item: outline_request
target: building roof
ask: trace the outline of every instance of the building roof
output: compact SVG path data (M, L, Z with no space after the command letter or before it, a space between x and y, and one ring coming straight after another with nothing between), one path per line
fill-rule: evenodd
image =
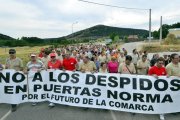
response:
M174 29L169 29L169 31L180 31L180 28L172 28Z

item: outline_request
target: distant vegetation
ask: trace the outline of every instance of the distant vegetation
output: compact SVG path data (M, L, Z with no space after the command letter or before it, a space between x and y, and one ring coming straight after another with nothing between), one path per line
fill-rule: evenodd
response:
M165 24L162 25L162 37L163 39L166 38L169 32L168 30L174 28L180 28L180 23L179 22L171 25ZM153 33L153 37L157 39L159 39L160 29L158 31L154 31Z
M180 44L180 40L176 38L174 34L168 34L164 41L163 40L163 44L168 45L175 45Z
M73 34L66 36L66 38L71 39L91 39L91 40L100 38L104 37L108 37L113 35L114 36L119 36L119 38L123 38L122 39L127 36L132 35L137 35L142 38L144 38L148 37L148 31L146 30L139 29L125 28L121 28L108 26L102 25L98 25L84 30L79 31Z
M155 43L153 43L149 45L148 43L142 46L142 51L146 51L150 53L159 52L157 53L162 52L179 52L180 50L180 48L178 44L176 45L168 45L160 44L157 42Z
M6 35L4 35L0 33L0 40L15 40L15 39Z
M6 35L0 34L0 46L7 46L11 47L20 46L35 46L52 45L56 46L59 45L63 45L80 43L91 42L96 40L100 38L111 38L116 41L116 40L121 39L125 40L125 42L127 41L127 37L130 35L136 35L142 40L148 37L148 32L149 31L140 29L124 28L112 27L110 26L98 25L87 29L76 32L67 36L65 36L57 38L50 38L44 39L36 37L24 37L17 39L15 39Z

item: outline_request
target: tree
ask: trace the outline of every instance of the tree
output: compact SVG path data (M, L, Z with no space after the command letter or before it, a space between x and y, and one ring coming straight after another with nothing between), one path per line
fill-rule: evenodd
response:
M159 38L159 31L154 31L153 33L153 37L157 39Z
M114 42L118 42L119 40L119 36L117 34L114 38Z
M114 37L115 38L117 34L115 33L111 33L109 37L111 37L109 38L113 40L111 41L114 41Z
M162 38L166 38L169 32L168 30L170 29L170 26L166 24L165 24L163 25L162 26ZM160 31L159 29L158 31Z
M125 43L129 42L128 37L126 36L124 36L124 41Z

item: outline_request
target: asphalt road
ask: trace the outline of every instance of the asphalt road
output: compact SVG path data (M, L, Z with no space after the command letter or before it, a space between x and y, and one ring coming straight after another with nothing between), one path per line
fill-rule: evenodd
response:
M126 49L128 53L132 53L133 49L135 49L139 50L141 46L143 43L144 42L133 42L129 43L126 43L121 46L121 48L125 48Z
M0 104L0 120L159 120L159 115L155 115L137 114L133 115L133 114L125 112L115 111L106 110L98 109L92 109L84 110L83 108L77 107L68 106L62 105L57 105L53 108L49 108L47 102L43 102L45 103L40 103L36 105L38 106L31 106L31 104L29 103L20 104L18 107L17 111L12 113L10 110L10 105L6 104ZM166 114L168 115L165 115L165 120L180 120L180 114L174 115L170 114Z

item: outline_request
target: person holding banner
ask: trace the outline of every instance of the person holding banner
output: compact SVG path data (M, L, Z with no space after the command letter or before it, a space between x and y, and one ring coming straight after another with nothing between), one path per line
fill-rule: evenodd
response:
M157 59L156 62L155 66L151 67L148 72L148 75L151 75L157 78L158 80L158 76L167 76L167 72L165 67L164 66L164 58L161 57ZM164 115L165 114L160 114L160 120L165 120Z
M102 62L100 66L99 72L102 73L108 73L107 66L107 64L103 62Z
M122 74L135 74L136 72L136 70L134 64L132 62L132 57L129 55L127 55L125 59L125 62L124 62L119 65L118 72Z
M92 60L91 62L88 56L84 56L83 58L83 62L80 66L80 71L84 73L87 72L91 72L92 73L96 72L96 66L94 62Z
M45 67L43 63L43 62L38 59L37 60L37 55L35 53L31 53L30 56L31 60L27 63L26 67L28 68L25 69L25 73L27 73L29 71L40 72L40 71L45 69ZM34 102L33 101L32 106L34 106L38 103Z
M47 64L48 69L62 69L62 65L60 60L56 58L56 54L52 53L50 55L51 60L49 61L48 62L48 66ZM54 107L55 105L55 104L50 102L49 105L49 107Z
M43 65L44 63L46 70L47 68L47 64L50 59L49 57L49 53L46 49L43 53L43 57L39 59L43 62Z
M49 61L48 62L47 68L50 69L62 69L62 65L60 60L56 58L56 54L55 53L51 53L50 56L51 60ZM49 107L54 107L55 105L55 104L50 102L49 105Z
M16 50L14 49L10 49L9 52L9 58L6 59L5 68L8 69L13 69L17 71L23 71L23 63L21 59L17 57L16 56ZM17 105L16 104L12 104L11 107L12 107L11 111L14 112L17 110Z
M138 75L147 75L147 74L149 67L149 61L147 61L147 56L146 55L142 55L142 57L139 61L138 59L137 66L137 71Z
M48 69L62 69L62 65L60 60L56 58L56 54L55 53L51 53L50 56L50 61L48 61L47 66Z
M76 71L77 67L77 60L75 58L71 57L70 58L70 53L67 52L65 55L65 59L64 57L62 64L63 62L62 66L63 64L63 69L66 70L72 71Z
M4 68L2 64L0 62L0 70L3 70Z
M180 67L179 58L178 54L173 54L169 57L171 58L171 63L170 63L166 66L167 72L168 75L171 76L176 76L180 77Z
M171 61L166 67L167 72L168 76L175 76L180 77L180 62L179 61L180 59L178 54L174 53L173 55L172 53L170 57ZM172 113L175 114L177 113Z

